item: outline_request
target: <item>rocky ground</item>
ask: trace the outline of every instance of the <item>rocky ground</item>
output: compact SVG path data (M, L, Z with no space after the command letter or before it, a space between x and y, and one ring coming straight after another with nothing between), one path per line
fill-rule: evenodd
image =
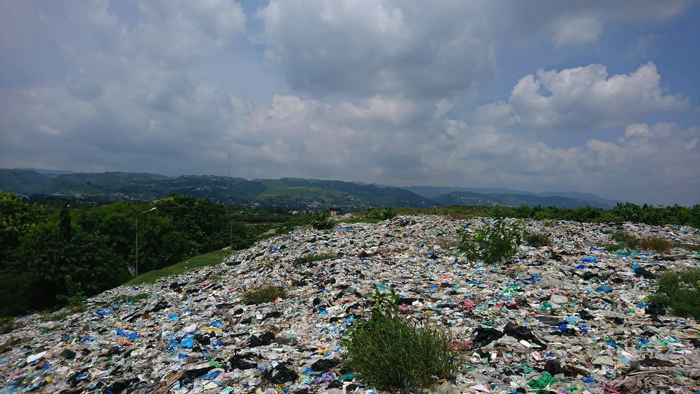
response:
M599 246L611 242L611 232L621 229L640 236L655 236L686 244L700 245L700 231L688 227L634 225L619 226L556 222L554 226L532 221L524 222L528 230L549 234L553 246L522 246L513 264L488 266L467 260L456 252L458 230L481 226L486 219L455 220L437 216L402 217L376 224L341 224L329 232L305 229L261 242L227 259L225 263L161 281L153 285L115 288L87 301L87 311L54 322L39 314L18 318L14 332L0 336L0 393L23 392L201 393L262 392L374 392L339 362L344 352L339 340L357 319L367 318L372 303L364 295L393 288L401 295L401 312L417 321L440 326L454 335L454 347L462 353L463 364L456 379L438 382L432 391L513 393L539 392L667 392L690 393L700 390L700 327L693 319L675 318L645 300L654 290L655 277L664 271L700 267L700 256L682 248L666 253L608 253ZM265 284L284 286L289 297L261 305L242 305L241 298L246 290ZM328 260L309 262L301 256L331 254Z

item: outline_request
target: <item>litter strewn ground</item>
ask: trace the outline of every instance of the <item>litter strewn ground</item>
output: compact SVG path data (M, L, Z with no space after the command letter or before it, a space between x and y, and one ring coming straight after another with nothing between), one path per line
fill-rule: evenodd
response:
M693 393L700 389L700 326L691 318L676 318L647 300L657 276L664 271L700 267L700 255L678 247L664 254L633 251L608 252L599 246L612 243L611 233L621 229L637 236L655 236L690 245L700 245L700 231L688 227L588 224L557 222L550 228L539 222L525 221L526 230L549 234L553 246L522 246L514 264L486 266L457 255L458 230L476 228L490 219L455 220L437 216L406 216L375 224L341 224L329 232L301 228L288 235L263 241L215 266L158 281L155 285L119 287L88 300L86 312L49 322L46 315L31 315L16 320L17 329L0 337L0 392L225 393L254 392L375 392L350 371L342 368L340 338L356 320L368 317L372 302L364 295L393 288L401 295L400 312L426 324L434 324L452 332L454 348L463 353L463 365L455 380L437 382L434 391L510 393L539 392L602 393L666 392ZM288 298L261 305L243 305L241 299L246 290L269 284L285 287ZM310 262L303 256L332 254L332 259Z

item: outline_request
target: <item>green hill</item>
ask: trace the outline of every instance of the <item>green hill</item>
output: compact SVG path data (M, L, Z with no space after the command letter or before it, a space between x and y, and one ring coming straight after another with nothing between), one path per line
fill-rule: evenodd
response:
M460 205L483 206L491 206L497 204L516 207L522 205L535 206L540 205L544 207L549 206L555 206L559 208L575 208L581 206L587 206L611 209L614 205L597 201L578 198L573 198L557 196L544 196L520 194L484 194L469 192L451 192L435 198L433 200L443 205Z
M51 181L51 177L39 173L33 170L7 169L0 169L0 190L7 191L11 189L18 194L37 194L44 193L47 186Z

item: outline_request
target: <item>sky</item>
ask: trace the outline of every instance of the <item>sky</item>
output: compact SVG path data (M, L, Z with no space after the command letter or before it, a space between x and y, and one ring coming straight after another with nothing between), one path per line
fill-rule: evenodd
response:
M200 174L227 175L230 154L232 176L251 178L304 177L396 185L500 187L532 191L578 191L638 203L699 205L700 199L700 2L688 0L595 0L567 2L556 0L431 0L199 0L87 0L81 1L1 0L0 15L0 167L62 169L84 172L121 171L158 173L167 175Z

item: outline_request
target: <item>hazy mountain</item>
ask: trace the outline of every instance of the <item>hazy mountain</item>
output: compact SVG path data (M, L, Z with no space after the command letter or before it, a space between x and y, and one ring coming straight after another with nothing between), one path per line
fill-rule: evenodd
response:
M483 194L471 192L453 192L436 197L433 200L443 205L468 205L491 206L497 204L516 207L524 204L530 206L555 206L561 208L575 208L581 206L589 206L603 208L612 208L614 204L607 203L591 200L558 196L545 196L518 194Z
M230 178L210 175L200 176L187 175L176 178L155 174L113 172L103 173L76 173L54 176L43 175L33 170L21 170L13 169L0 171L0 189L7 190L11 189L20 194L51 194L55 193L99 197L105 199L114 194L119 194L118 198L149 200L166 197L171 193L191 195L200 198L206 198L219 202L230 201L237 204L258 202L263 204L305 208L337 205L349 209L379 208L388 206L403 207L430 207L438 204L434 201L397 187L380 187L349 182L293 178L248 180L241 178Z
M419 186L411 186L403 188L426 198L435 198L447 194L455 192L470 192L482 194L535 194L530 192L516 190L505 188L479 188L457 187L441 187Z

